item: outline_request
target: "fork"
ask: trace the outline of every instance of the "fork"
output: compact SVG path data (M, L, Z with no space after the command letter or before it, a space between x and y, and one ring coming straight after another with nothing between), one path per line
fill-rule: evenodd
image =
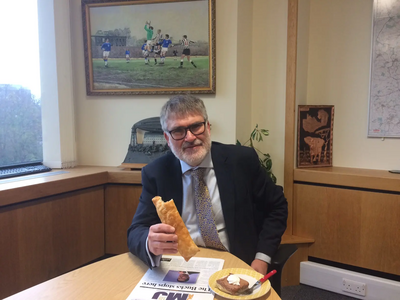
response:
M244 294L247 295L252 294L255 289L256 289L269 278L277 272L275 269L267 274L259 280L251 287L248 288L240 293L240 294Z

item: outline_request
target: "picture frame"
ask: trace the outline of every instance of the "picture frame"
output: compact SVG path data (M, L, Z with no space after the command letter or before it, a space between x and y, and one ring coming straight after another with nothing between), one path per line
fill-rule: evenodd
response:
M215 0L87 0L81 0L82 13L86 86L87 96L118 95L167 95L183 93L204 94L216 94Z
M332 166L333 143L334 105L298 105L298 112L297 149L297 168L310 167L328 167Z

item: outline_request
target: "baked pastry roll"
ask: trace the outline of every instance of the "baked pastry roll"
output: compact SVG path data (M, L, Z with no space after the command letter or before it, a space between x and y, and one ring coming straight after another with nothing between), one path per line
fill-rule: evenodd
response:
M169 200L171 201L164 202L161 197L157 196L152 199L152 201L156 208L157 213L162 223L167 224L175 228L175 233L178 237L178 250L181 256L187 261L192 257L198 252L200 251L199 249L192 239L174 203L173 199Z

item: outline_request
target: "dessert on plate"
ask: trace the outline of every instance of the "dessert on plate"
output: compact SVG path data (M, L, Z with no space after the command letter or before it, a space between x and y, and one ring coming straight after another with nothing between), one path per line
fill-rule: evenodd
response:
M248 288L249 284L250 283L241 278L237 275L230 273L230 274L216 280L216 284L217 288L224 292L228 293L232 295L237 295L239 294Z

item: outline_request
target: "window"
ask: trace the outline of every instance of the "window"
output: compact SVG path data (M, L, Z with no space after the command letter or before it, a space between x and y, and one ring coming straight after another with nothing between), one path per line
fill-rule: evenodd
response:
M0 167L43 161L43 148L42 137L40 76L37 1L27 0L7 1L2 4L2 15L0 23L3 30L2 35L0 85Z

